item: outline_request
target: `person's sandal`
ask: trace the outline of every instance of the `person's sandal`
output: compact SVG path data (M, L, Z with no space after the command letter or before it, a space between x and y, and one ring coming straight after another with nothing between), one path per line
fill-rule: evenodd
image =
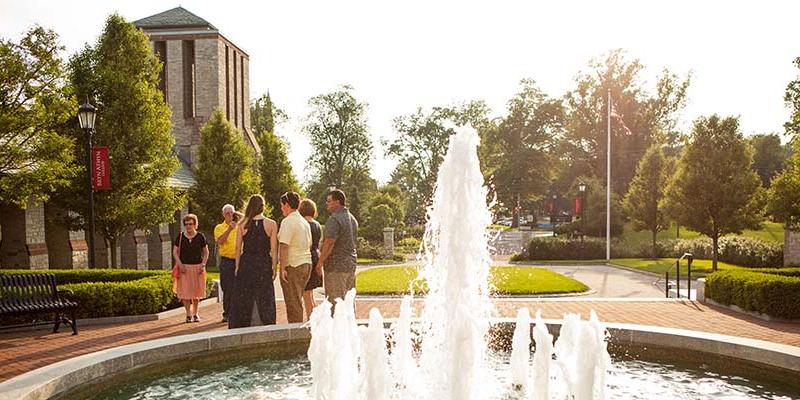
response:
M186 323L190 323L192 322L192 318L191 316L187 316L186 319Z

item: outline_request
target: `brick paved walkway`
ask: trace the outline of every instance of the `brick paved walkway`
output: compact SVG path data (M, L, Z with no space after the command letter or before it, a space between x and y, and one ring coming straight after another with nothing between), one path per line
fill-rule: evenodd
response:
M627 323L686 329L723 334L787 344L800 347L800 324L768 322L715 307L687 301L649 301L645 300L625 301L572 301L539 299L522 301L501 299L496 301L498 316L515 317L517 308L528 307L533 315L540 308L544 319L560 319L565 312L579 313L586 317L591 309L595 310L602 321L617 323ZM73 337L66 328L56 335L44 330L0 334L0 381L61 360L100 350L142 341L187 334L225 329L227 325L220 323L221 307L218 303L201 308L202 323L186 324L182 315L161 320L127 324L81 327L79 335ZM387 318L396 317L399 311L399 300L365 300L359 299L357 303L358 318L367 318L369 309L377 306ZM287 321L283 304L278 304L278 323Z

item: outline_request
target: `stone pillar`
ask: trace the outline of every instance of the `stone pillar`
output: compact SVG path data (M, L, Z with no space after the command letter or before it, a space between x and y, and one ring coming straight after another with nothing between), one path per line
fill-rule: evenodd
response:
M800 232L797 231L785 230L784 245L784 266L795 265L800 265Z
M120 267L134 269L147 269L148 265L147 236L143 230L134 230L126 234L120 239L121 257L120 255L121 262Z
M172 249L168 223L164 223L150 228L148 236L148 263L149 269L170 269L172 264L171 259L171 249Z
M390 256L394 254L394 228L388 227L383 229L384 247L386 253Z
M3 241L0 245L0 263L5 268L36 269L49 269L49 263L45 232L45 216L43 204L29 201L26 209L23 210L14 205L3 205L0 209L0 217L3 221L2 230Z
M81 230L79 231L75 231L69 230L69 242L73 269L88 269L88 245L85 238L85 232Z

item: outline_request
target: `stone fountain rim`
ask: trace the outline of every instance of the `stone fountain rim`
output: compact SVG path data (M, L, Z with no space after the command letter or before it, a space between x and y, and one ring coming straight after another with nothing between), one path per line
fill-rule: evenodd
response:
M94 352L58 362L23 374L0 383L0 400L24 400L45 399L65 393L89 381L102 379L134 368L202 354L253 345L285 343L308 341L311 335L306 324L284 324L191 334L147 341ZM672 328L620 323L603 323L609 333L612 342L621 344L668 347L719 355L760 364L789 371L800 376L800 347L740 337ZM516 323L514 318L492 318L494 324ZM544 319L551 329L561 325L561 320ZM386 319L386 324L391 323L395 319ZM366 324L367 320L360 320L358 324Z

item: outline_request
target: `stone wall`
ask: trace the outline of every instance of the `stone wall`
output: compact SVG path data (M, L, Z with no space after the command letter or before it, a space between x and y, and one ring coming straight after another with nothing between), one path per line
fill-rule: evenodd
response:
M785 230L784 247L784 265L796 265L800 266L800 232L797 232L789 230Z

